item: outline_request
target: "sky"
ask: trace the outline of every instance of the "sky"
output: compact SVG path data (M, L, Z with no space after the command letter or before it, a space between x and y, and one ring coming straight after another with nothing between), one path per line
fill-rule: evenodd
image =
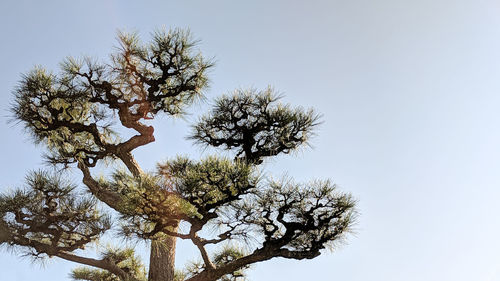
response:
M238 88L264 88L271 85L286 97L283 101L322 112L322 122L309 148L265 163L266 173L278 176L286 174L301 182L316 179L332 179L340 188L357 198L360 215L353 235L349 236L346 243L331 253L326 252L316 259L304 261L276 259L254 266L250 273L250 280L269 281L329 280L376 281L500 280L500 171L500 2L493 0L424 0L236 1L96 1L43 1L0 1L0 120L1 144L0 191L22 185L26 171L42 168L41 147L33 144L20 125L8 122L12 91L21 75L38 64L57 72L58 63L67 56L89 55L105 59L115 46L116 30L137 31L146 41L154 28L171 27L189 28L201 41L199 48L207 57L215 57L216 66L211 73L211 89L206 93L208 100ZM156 142L137 151L137 159L147 169L152 169L156 162L181 154L199 157L208 153L184 139L202 106L184 119L161 118L156 124ZM17 281L34 280L69 281L68 274L75 264L54 259L41 266L7 251L0 251L1 280ZM178 251L179 263L191 257L193 250L181 242Z

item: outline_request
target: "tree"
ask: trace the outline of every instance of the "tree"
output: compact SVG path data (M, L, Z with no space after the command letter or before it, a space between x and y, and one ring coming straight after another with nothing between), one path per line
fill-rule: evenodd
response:
M260 164L267 158L281 154L287 154L305 145L319 122L319 115L313 111L283 104L273 89L258 90L237 90L216 100L211 111L198 120L188 138L200 145L211 146L234 153L234 159L221 156L210 156L198 161L180 157L158 164L155 172L144 172L132 155L133 150L155 141L153 128L147 121L161 114L173 117L184 115L188 106L201 98L208 84L207 71L214 65L195 50L196 42L185 30L155 31L150 44L143 45L135 34L118 33L119 47L106 64L88 58L80 59L68 58L62 62L60 72L55 74L38 67L23 76L14 92L16 97L12 107L13 117L22 123L35 141L47 147L46 159L49 165L62 168L77 167L83 176L83 188L64 179L64 173L36 171L27 175L25 187L0 196L0 244L17 249L32 257L57 257L85 265L72 271L71 277L76 280L144 280L157 281L186 280L192 281L227 280L245 280L245 271L251 264L279 257L293 259L310 259L318 256L324 248L335 245L349 231L355 217L355 202L349 194L342 193L328 180L299 184L288 178L277 180L264 178ZM149 271L131 248L106 247L99 258L86 257L84 249L95 242L109 229L119 229L118 235L127 239L148 241L150 246ZM176 239L190 240L199 250L201 259L190 264L183 270L174 270ZM103 169L98 163L106 163L115 169L110 175L97 177L91 170Z

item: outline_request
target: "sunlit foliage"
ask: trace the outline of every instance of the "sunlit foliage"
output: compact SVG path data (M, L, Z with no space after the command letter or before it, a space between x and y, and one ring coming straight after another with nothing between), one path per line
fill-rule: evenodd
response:
M203 57L196 47L197 43L187 30L154 31L150 44L143 44L137 34L118 33L118 46L107 62L88 58L66 58L61 64L60 72L56 73L37 67L23 75L15 90L12 111L14 119L22 123L35 142L47 148L46 161L57 168L75 167L82 173L84 189L64 180L65 173L32 172L26 179L26 187L0 195L0 244L33 257L57 257L85 265L72 271L71 278L77 280L100 281L216 281L246 281L246 272L252 264L278 257L293 259L312 259L321 254L323 249L334 249L351 229L356 217L355 200L348 194L340 192L328 179L298 184L288 177L274 181L261 165L270 157L287 154L306 147L320 121L320 115L313 110L292 106L281 101L281 96L271 87L261 91L240 89L216 99L211 110L194 124L188 138L198 144L226 150L228 156L207 156L199 160L178 156L158 164L155 171L143 171L131 152L154 141L154 129L148 121L160 115L175 116L183 115L194 102L201 101L209 83L207 73L214 63ZM90 245L102 248L98 242L111 227L114 235L126 242L146 242L151 248L148 270L131 248L107 248L96 258L86 257L85 249ZM199 251L200 256L181 270L174 267L176 238L190 241ZM91 173L99 162L111 164L110 170L98 177Z

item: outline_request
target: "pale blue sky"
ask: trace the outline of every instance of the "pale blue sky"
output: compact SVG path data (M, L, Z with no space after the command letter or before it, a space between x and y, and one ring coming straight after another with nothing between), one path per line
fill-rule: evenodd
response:
M241 1L5 1L0 2L1 65L0 70L2 153L0 190L20 185L27 170L41 168L40 147L33 146L18 125L6 124L12 90L21 74L37 63L53 70L66 55L91 55L104 58L113 48L116 29L138 30L144 39L156 27L189 27L202 42L199 48L207 55L216 57L217 65L212 74L212 88L206 95L211 98L239 87L263 88L270 84L283 93L289 103L315 108L325 115L318 134L312 141L313 147L292 156L281 157L266 164L267 171L279 176L286 171L296 179L331 178L344 190L351 192L359 201L360 216L356 235L337 251L309 261L274 260L255 266L250 276L253 281L298 280L435 281L500 280L500 129L500 2L492 0L443 0ZM186 122L179 120L172 122L165 118L156 124L157 142L137 152L137 158L149 169L155 162L179 153L197 156L203 152L183 139L187 131ZM54 260L42 268L3 250L0 254L1 280L67 280L72 263ZM182 244L179 249L179 261L183 261L195 252Z

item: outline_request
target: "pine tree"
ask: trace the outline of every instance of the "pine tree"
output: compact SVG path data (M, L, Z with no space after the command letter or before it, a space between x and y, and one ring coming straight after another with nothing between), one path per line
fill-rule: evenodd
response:
M35 258L56 257L82 264L71 273L74 280L133 280L166 281L179 280L200 281L223 280L245 280L245 271L252 264L278 257L301 260L315 258L326 248L333 246L349 232L355 218L355 202L349 194L339 192L332 182L318 180L303 184L295 183L290 177L277 180L265 177L261 165L267 158L292 152L305 145L319 123L319 115L314 111L284 104L272 88L261 90L237 90L216 100L210 112L200 118L187 137L198 145L215 147L227 151L235 157L210 156L200 160L178 157L159 164L154 172L144 172L132 154L135 149L155 141L154 129L147 121L161 115L182 116L190 105L200 100L208 85L207 72L214 64L199 53L189 31L176 30L154 32L150 44L142 44L136 34L118 33L119 46L106 64L89 58L78 59L68 58L62 62L60 71L56 74L37 67L23 76L14 92L13 117L23 124L35 142L45 146L47 164L60 168L77 167L83 178L83 186L79 187L65 178L66 174L41 170L29 173L24 188L2 194L0 198L0 243ZM119 229L116 235L132 240L144 240L151 246L148 271L132 248L104 247L99 258L85 256L85 248L89 246L103 247L96 243L110 229ZM174 269L176 239L190 240L199 251L201 258L180 270ZM103 167L97 163L105 163L114 170L107 175L96 176L96 171ZM133 136L127 136L126 130L134 130Z

